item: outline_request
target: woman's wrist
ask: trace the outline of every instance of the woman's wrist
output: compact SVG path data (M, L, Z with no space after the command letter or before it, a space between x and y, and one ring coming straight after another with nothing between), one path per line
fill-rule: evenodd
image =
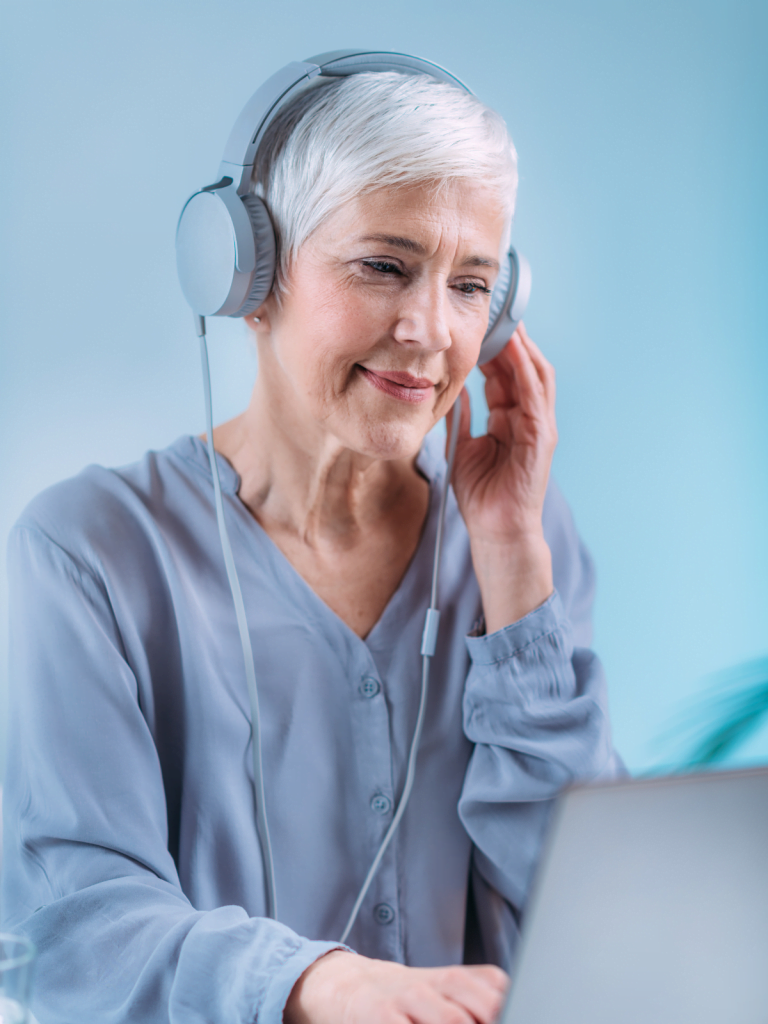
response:
M477 538L470 538L473 565L480 589L487 633L494 632L519 620L545 602L553 592L552 563L551 552L541 532L530 534L522 534L513 541L491 542Z
M356 954L342 950L331 950L308 967L296 982L286 1004L283 1015L283 1024L312 1024L313 1018L311 1008L317 1002L332 1001L332 994L324 992L324 983L330 966L330 976L334 976L334 960L358 956Z

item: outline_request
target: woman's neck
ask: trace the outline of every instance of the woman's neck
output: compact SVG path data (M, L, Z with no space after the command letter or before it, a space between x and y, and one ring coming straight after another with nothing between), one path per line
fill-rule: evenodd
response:
M240 478L239 497L272 538L288 535L311 547L353 547L359 535L392 516L398 519L413 511L413 503L405 492L418 491L423 499L428 489L412 460L379 460L345 448L333 435L301 422L301 416L277 407L257 381L250 404L242 414L214 429L214 447L230 462Z
M351 450L325 429L321 418L306 415L304 403L280 392L280 377L264 371L263 365L247 411L214 430L214 446L226 457L240 477L239 497L286 558L321 600L363 639L379 620L403 578L418 546L429 507L429 485L416 468L414 458L392 459L376 458Z

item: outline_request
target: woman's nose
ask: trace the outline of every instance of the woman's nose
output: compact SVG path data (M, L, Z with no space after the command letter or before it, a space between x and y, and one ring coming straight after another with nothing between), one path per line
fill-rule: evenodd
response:
M440 352L451 345L451 338L449 322L449 304L446 282L435 277L413 285L404 293L397 312L398 316L393 332L395 339L403 343L414 343L423 348Z

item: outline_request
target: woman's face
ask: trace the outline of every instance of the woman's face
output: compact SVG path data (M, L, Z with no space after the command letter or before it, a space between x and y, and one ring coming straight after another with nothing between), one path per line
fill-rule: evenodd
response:
M283 407L290 422L300 429L305 427L316 441L323 433L333 435L342 446L377 459L411 458L418 450L425 434L451 407L477 357L487 325L491 290L497 276L499 255L505 221L502 209L487 188L466 181L444 188L436 198L427 187L379 191L350 201L322 224L300 249L289 270L288 289L280 305L271 297L259 311L261 392Z

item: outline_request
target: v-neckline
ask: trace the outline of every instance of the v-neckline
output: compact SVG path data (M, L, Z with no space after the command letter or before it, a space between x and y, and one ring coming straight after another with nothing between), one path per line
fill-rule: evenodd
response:
M391 628L387 627L388 620L395 616L407 593L414 583L411 578L434 544L442 475L425 439L416 461L416 467L424 477L429 487L429 497L427 511L417 545L399 582L376 621L364 638L351 628L310 585L269 535L239 496L240 476L224 455L215 451L222 492L229 497L238 514L227 522L228 528L233 518L244 541L251 546L255 537L267 549L273 561L287 569L296 586L302 589L310 601L325 617L329 617L351 637L369 650L377 648L376 635L386 629L391 636ZM211 473L207 447L197 435L189 435L193 448L193 462L203 471L212 488ZM428 601L431 572L423 577L425 593Z

